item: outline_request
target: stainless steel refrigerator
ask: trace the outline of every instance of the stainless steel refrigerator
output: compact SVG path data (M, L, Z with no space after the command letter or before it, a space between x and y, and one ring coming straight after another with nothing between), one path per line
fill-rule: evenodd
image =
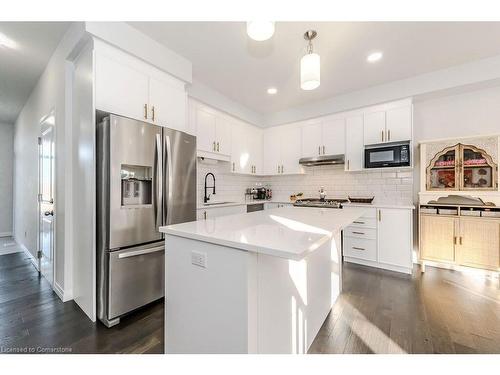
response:
M118 324L123 315L164 296L164 264L165 258L163 236L158 230L159 226L196 220L196 138L182 132L114 115L106 115L97 125L97 299L98 318L108 327Z

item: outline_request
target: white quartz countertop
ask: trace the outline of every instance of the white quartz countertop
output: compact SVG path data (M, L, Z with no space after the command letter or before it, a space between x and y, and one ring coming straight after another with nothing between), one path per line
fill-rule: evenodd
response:
M385 208L404 209L408 209L412 210L416 208L415 207L414 205L391 204L377 203L352 203L348 202L343 204L343 206L348 207L355 207L376 208Z
M331 239L334 233L343 229L366 212L366 208L354 207L348 210L343 210L327 208L309 208L297 207L293 209L280 208L241 214L225 216L167 226L159 228L161 232L168 234L253 252L297 260L301 259ZM168 237L166 245L168 249Z
M202 203L197 205L197 209L206 209L222 207L239 206L244 205L248 205L268 203L282 203L293 204L289 201L281 200L248 200L246 201L223 202L219 203L216 201L214 201L207 205Z

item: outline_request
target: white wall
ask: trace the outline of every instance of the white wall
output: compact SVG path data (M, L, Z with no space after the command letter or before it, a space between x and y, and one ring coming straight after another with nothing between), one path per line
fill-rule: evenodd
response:
M66 99L66 59L83 35L83 28L81 24L74 23L70 28L59 44L29 97L15 123L14 148L14 233L16 240L34 256L36 254L37 238L38 153L37 138L39 134L39 125L40 119L54 109L56 116L56 139L55 143L56 153L56 176L55 199L56 236L55 259L55 287L59 294L69 292L64 290L69 278L65 273L66 250L70 251L65 234L68 227L65 206L65 177L66 161L72 156L65 153Z
M13 231L13 210L12 206L13 196L13 168L14 150L13 146L14 132L14 128L12 124L0 123L0 214L0 237L11 235Z

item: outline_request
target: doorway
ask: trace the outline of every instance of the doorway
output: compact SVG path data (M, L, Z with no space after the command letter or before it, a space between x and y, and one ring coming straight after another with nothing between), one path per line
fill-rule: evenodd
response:
M38 206L38 250L37 254L38 262L38 267L43 277L54 287L54 260L55 238L55 185L55 112L53 109L48 115L43 118L40 123L40 135L38 139L39 151L38 169L39 183Z

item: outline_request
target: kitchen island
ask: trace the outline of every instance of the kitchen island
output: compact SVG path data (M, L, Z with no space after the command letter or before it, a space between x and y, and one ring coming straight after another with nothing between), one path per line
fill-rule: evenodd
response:
M313 341L341 290L341 231L364 214L365 208L352 208L348 210L323 208L281 208L222 217L162 227L160 231L166 234L166 287L165 352L170 353L305 353Z

